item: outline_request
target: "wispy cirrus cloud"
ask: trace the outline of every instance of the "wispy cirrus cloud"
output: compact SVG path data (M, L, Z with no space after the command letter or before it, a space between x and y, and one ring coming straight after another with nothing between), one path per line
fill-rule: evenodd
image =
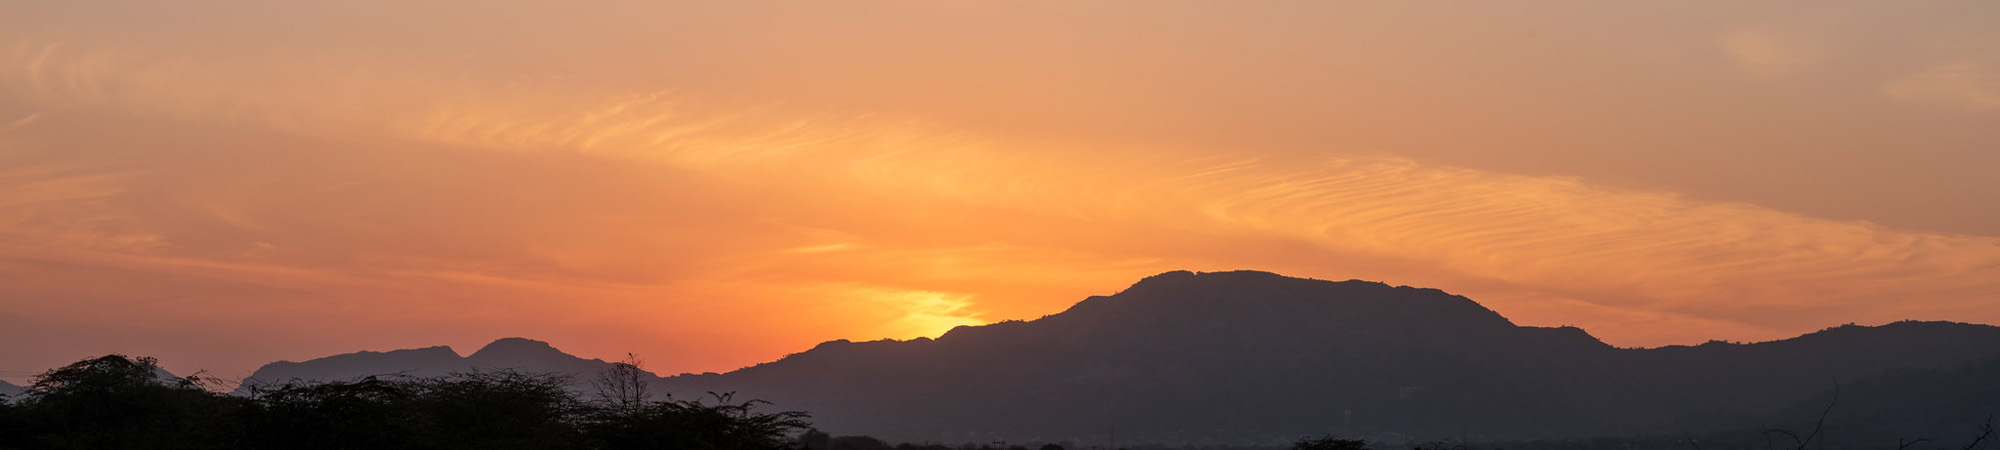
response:
M372 100L350 91L324 101L380 104L349 109L422 111L313 120L352 128L301 131L311 136L367 130L382 138L461 147L580 155L634 161L728 180L756 180L756 192L733 193L776 204L850 201L851 210L790 212L762 218L711 219L800 222L842 242L787 246L784 251L825 254L836 261L875 260L885 268L927 263L909 252L927 252L962 261L964 279L1013 276L1005 257L964 249L997 243L1012 248L1071 249L1095 256L1072 262L1088 266L1121 259L1151 262L1117 272L1120 277L1194 260L1223 265L1313 267L1315 260L1402 261L1404 270L1380 272L1380 277L1450 283L1452 279L1489 280L1510 286L1521 298L1556 296L1602 305L1732 321L1785 331L1831 319L1817 316L1832 303L1863 309L1901 295L1964 299L1974 305L1993 292L1995 282L1981 275L1996 264L1993 239L1898 230L1859 222L1828 221L1742 204L1706 202L1662 192L1606 189L1572 178L1505 175L1391 159L1321 157L1308 160L1231 156L1199 150L1014 139L951 131L918 123L865 118L689 111L664 92L610 97L506 90L475 100L419 89L373 93L393 97ZM204 93L214 106L181 110L189 117L274 124L297 113L282 108L328 112L301 95L262 107L243 107L269 95L265 87ZM547 243L549 263L519 270L603 278L604 268L648 265L630 256ZM1146 242L1163 235L1218 241L1282 239L1314 246L1280 258L1204 245ZM761 277L779 273L848 272L797 262L758 269ZM409 255L400 264L414 267L457 264L422 255ZM84 77L112 86L133 86L116 73L93 72ZM170 99L176 95L124 87L125 99ZM1051 231L1043 235L996 230L988 216L1018 227ZM1128 237L1061 231L1092 228L1134 229ZM747 243L713 249L709 258L756 250ZM535 260L500 254L466 254L468 265L484 259ZM701 278L703 272L684 267L668 278ZM204 209L223 223L242 223L218 213L237 206ZM708 226L664 225L665 229L714 230ZM1963 305L1935 300L1939 313ZM1656 342L1612 332L1613 339ZM350 80L360 86L398 86Z
M210 34L125 28L99 36L28 26L0 37L0 132L0 283L11 312L40 321L215 330L197 340L241 342L279 330L303 337L230 352L153 348L236 365L320 353L534 335L598 356L641 350L670 370L719 370L760 361L826 339L926 336L962 323L1039 316L1161 270L1262 268L1300 276L1385 280L1464 293L1527 325L1578 324L1620 346L1775 338L1837 323L1915 318L2000 322L2000 240L1827 217L1641 183L1610 185L1625 172L1585 165L1510 172L1462 160L1596 158L1639 167L1657 159L1620 160L1612 144L1784 159L1772 146L1825 113L1759 103L1760 111L1790 111L1768 132L1676 110L1744 87L1690 75L1714 91L1644 77L1681 68L1719 45L1734 58L1721 69L1796 74L1820 64L1851 64L1754 27L1659 25L1666 42L1644 47L1538 47L1543 33L1569 33L1539 19L1476 20L1391 8L1387 15L1466 32L1508 58L1456 54L1453 34L1406 35L1359 14L1295 14L1266 4L1203 21L1165 9L1131 14L1051 3L996 12L1030 22L1052 7L1086 18L1107 14L1149 24L1201 23L1210 28L1136 27L1185 51L1148 53L1083 19L1046 25L1068 41L1011 29L973 1L914 10L716 6L654 33L643 14L596 13L603 31L540 44L506 33L334 15L334 24L387 26L380 36L348 37L284 10ZM1917 72L1881 92L1923 101L1977 99L1978 78L1956 68ZM1774 180L1795 175L1765 166L1712 164L1688 170L1704 175L1738 169ZM1574 60L1624 61L1560 72L1577 83L1550 82L1542 68ZM1403 39L1394 49L1363 46L1316 30ZM848 36L840 23L878 23L879 35ZM63 363L55 350L7 348L36 360ZM811 41L762 40L789 25ZM467 23L532 19L491 10ZM518 2L577 24L553 4ZM930 63L967 48L988 57ZM269 32L266 46L222 45ZM1668 55L1634 64L1633 48ZM1751 30L1717 44L1715 29ZM1243 65L1223 71L1197 56ZM1318 27L1323 15L1354 27Z
M1961 59L1942 63L1925 68L1885 83L1882 88L1883 94L1898 100L1941 105L1973 112L1984 112L2000 109L2000 56L1987 56Z

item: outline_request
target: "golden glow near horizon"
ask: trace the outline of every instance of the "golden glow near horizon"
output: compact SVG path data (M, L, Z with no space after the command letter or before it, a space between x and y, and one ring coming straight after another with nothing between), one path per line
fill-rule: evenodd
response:
M464 351L505 335L538 338L591 358L638 352L662 371L720 371L775 358L824 340L933 337L954 326L1039 317L1161 271L1258 269L1298 276L1436 287L1477 300L1523 325L1576 325L1620 346L1782 338L1835 324L1916 319L2000 322L2000 180L2000 132L2000 5L1974 2L1784 2L1687 6L1565 1L1496 5L1311 2L613 2L587 8L547 1L297 4L204 0L169 6L143 2L25 2L0 6L0 361L30 371L109 351L157 355L172 368L239 375L266 361L450 343Z

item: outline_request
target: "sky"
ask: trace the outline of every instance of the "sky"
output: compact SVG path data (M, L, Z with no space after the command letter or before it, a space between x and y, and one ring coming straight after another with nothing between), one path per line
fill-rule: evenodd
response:
M1476 300L1524 326L1579 325L1612 345L1631 347L1779 339L1845 323L1877 324L1906 319L2000 322L2000 26L2000 3L1980 0L1776 1L834 0L348 0L26 0L0 3L0 379L22 383L34 372L109 352L157 356L169 370L239 378L265 362L448 344L465 354L498 337L546 340L571 354L613 360L635 352L657 373L725 371L802 351L823 340L934 337L955 326L1041 317L1165 270L1265 270L1293 276L1438 288Z

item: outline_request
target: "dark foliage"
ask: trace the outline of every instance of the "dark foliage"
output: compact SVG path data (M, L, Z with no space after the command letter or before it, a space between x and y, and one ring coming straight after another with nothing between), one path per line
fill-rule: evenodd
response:
M416 449L551 449L588 448L576 420L590 411L564 389L566 378L508 372L472 372L445 377L390 380L371 377L351 382L297 383L253 391L258 413L253 416L252 441L260 448L327 449L344 448Z
M166 377L152 358L132 358L117 354L81 361L42 374L1 424L0 448L95 449L199 449L240 447L244 419L251 406L247 401L216 395L199 387L199 379Z
M221 395L202 388L201 379L165 377L152 359L113 355L80 362L42 374L26 396L13 404L0 403L0 449L604 449L787 449L796 446L788 435L808 425L804 412L760 412L761 401L736 401L731 394L713 394L705 401L583 400L569 390L567 377L501 371L460 373L442 377L366 378L350 381L286 384L252 389L248 397Z
M909 443L902 443L894 447L898 450L963 450L966 448L983 449L983 447L966 447L956 448L939 444L925 444L921 445Z
M288 447L302 449L359 448L391 449L410 448L417 435L425 431L413 399L416 394L409 384L369 377L359 381L284 385L273 389L256 391L256 397L263 408L251 427L256 447L269 448Z
M1367 448L1367 441L1355 439L1342 439L1330 436L1303 438L1293 444L1292 450L1363 450Z
M799 412L757 413L754 409L761 401L735 401L730 394L709 393L713 402L693 401L672 401L650 402L635 408L614 407L598 409L583 429L604 444L604 448L625 449L649 448L726 449L780 449L789 447L788 432L808 426L806 413Z

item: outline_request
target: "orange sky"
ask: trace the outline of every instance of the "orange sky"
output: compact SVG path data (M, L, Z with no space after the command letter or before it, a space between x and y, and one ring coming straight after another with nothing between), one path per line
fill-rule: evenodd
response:
M2000 111L2000 3L1983 1L1503 2L887 0L705 1L84 1L0 3L0 373L40 370L109 351L159 356L170 370L240 376L262 363L360 350L452 345L465 353L496 337L529 336L590 358L638 353L660 372L729 370L833 340L934 336L954 325L1039 317L1161 271L1258 269L1298 276L1436 287L1473 298L1524 325L1578 325L1621 347L1782 338L1842 323L1920 319L2000 322Z

